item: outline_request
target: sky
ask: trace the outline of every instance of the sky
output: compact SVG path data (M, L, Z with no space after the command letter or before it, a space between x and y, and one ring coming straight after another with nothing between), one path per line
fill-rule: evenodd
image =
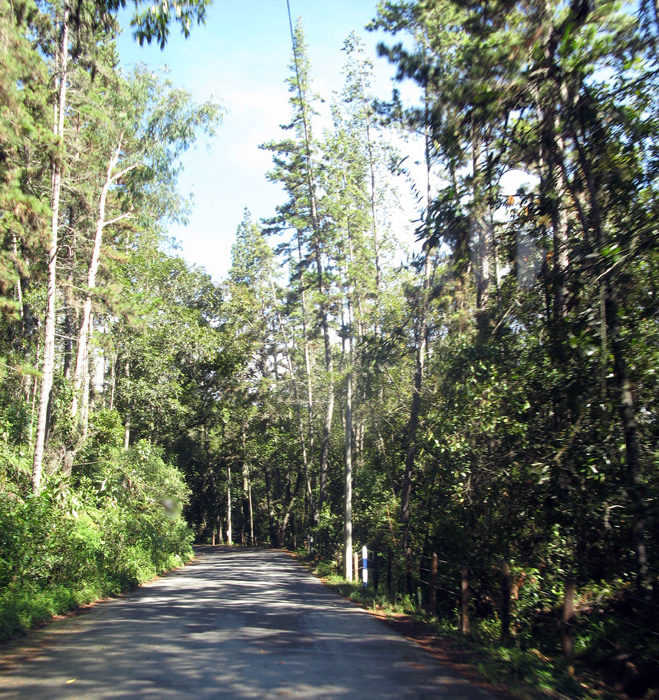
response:
M290 119L289 94L286 84L292 52L286 0L216 0L208 9L206 24L193 27L190 38L185 40L175 26L163 51L155 45L140 47L131 36L128 13L119 16L125 29L117 43L122 68L128 69L136 62L144 62L154 71L169 67L169 77L176 86L187 89L198 102L214 97L227 111L215 137L201 142L183 157L184 171L178 180L182 194L194 193L194 209L187 227L171 226L170 233L180 242L179 254L190 263L203 266L216 282L225 278L230 265L231 246L246 207L255 220L274 215L276 205L286 200L279 185L267 182L266 175L272 164L270 153L258 149L259 144L282 137L280 126ZM313 89L326 100L326 110L334 92L342 89L345 55L341 50L345 39L353 30L363 37L377 75L374 90L381 99L390 97L394 70L385 60L376 57L375 46L378 41L394 42L392 36L365 32L364 27L376 14L376 0L290 0L292 19L302 17L312 69Z

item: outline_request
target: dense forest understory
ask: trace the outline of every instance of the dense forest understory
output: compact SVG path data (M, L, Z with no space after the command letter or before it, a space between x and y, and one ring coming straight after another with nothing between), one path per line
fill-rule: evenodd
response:
M606 669L617 692L650 697L659 662L659 476L658 465L659 269L659 11L654 3L423 0L380 3L372 25L393 37L378 49L402 80L417 84L419 104L375 101L371 90L372 66L356 33L345 41L345 87L331 102L332 126L320 129L302 23L291 27L290 120L281 137L261 146L273 155L269 179L284 188L285 200L267 221L255 222L247 211L236 235L229 276L220 284L171 253L167 224L185 219L188 203L175 192L181 155L202 131L211 135L222 119L218 104L202 103L144 68L120 69L114 45L118 2L0 0L0 636L6 637L54 613L136 584L191 557L191 541L304 548L350 582L361 572L353 552L368 549L371 593L401 599L459 632L497 645L502 661L539 666L533 682L549 687L560 669ZM171 21L167 5L135 15L137 38L165 45ZM419 252L404 262L401 208L409 190L416 204L413 226ZM184 32L205 15L202 1L175 5Z

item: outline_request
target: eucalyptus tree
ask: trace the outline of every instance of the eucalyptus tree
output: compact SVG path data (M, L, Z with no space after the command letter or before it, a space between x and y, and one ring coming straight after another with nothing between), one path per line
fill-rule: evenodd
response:
M92 128L97 135L95 145L97 150L108 154L105 172L98 180L97 215L94 226L93 245L88 264L85 298L77 336L78 346L73 383L74 392L72 413L75 418L85 370L88 347L87 339L91 328L92 295L96 285L105 228L115 226L125 219L135 218L134 210L138 206L142 225L146 225L148 216L155 223L162 217L162 212L169 210L169 217L174 218L181 205L171 193L175 189L180 153L190 147L199 128L212 135L220 116L219 106L211 102L196 106L185 91L176 89L167 81L163 81L139 68L129 80L119 83L113 94L114 103L104 115L106 130L102 144L98 142L99 124L93 124ZM114 204L114 213L108 214L110 204ZM158 201L161 195L165 195L165 201Z
M180 153L189 147L200 128L212 134L221 112L216 104L193 105L188 94L140 68L128 79L118 76L111 65L96 63L96 79L90 79L84 70L70 73L76 88L70 98L76 114L72 128L78 171L71 174L67 195L68 213L65 241L69 260L74 260L78 273L70 262L67 282L66 335L71 348L77 343L73 366L71 416L73 427L67 440L65 464L69 472L75 450L84 436L87 412L78 410L80 405L85 409L89 392L89 352L92 321L93 300L97 299L96 309L103 311L104 292L96 288L99 274L106 278L101 252L112 249L112 245L103 248L104 238L111 232L109 243L119 246L120 251L129 251L131 231L160 226L164 216L175 217L184 210L184 203L176 197L176 185ZM84 287L80 317L76 318L73 305L78 303L74 289ZM76 184L78 174L86 169L84 183ZM75 275L85 276L82 285ZM129 228L123 225L129 219L133 220Z
M67 109L67 89L69 78L69 59L71 55L76 61L80 56L79 48L88 40L95 41L98 29L108 35L117 29L114 15L119 8L125 6L125 1L93 2L72 6L68 0L64 0L61 6L52 6L52 23L56 29L54 42L54 65L56 105L54 111L53 130L58 146L58 151L53 158L50 199L51 209L51 224L47 259L48 273L47 301L44 328L42 376L33 463L33 489L39 491L41 480L43 454L46 437L48 411L55 366L55 338L57 282L57 256L59 245L60 207L63 167L65 160L65 124ZM140 15L137 2L134 23L139 41L157 39L162 48L165 43L171 22L179 22L186 37L189 32L192 17L203 20L207 0L193 1L176 5L176 17L171 17L168 4L154 6Z

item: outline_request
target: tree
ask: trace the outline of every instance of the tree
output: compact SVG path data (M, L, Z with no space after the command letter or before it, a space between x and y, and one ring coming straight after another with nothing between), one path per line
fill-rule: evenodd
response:
M263 148L274 152L275 169L268 175L271 180L281 182L289 195L290 201L280 208L277 225L282 228L289 226L295 230L295 241L290 249L297 250L298 262L293 271L298 284L304 289L306 275L312 275L317 291L316 300L316 310L324 344L324 360L326 375L326 401L318 467L319 485L318 508L322 508L326 495L330 437L334 408L334 364L330 334L329 314L330 310L330 276L326 266L326 254L324 249L327 233L322 222L323 216L319 209L316 149L312 136L311 121L314 111L310 80L310 67L306 51L302 26L299 21L294 32L292 28L293 52L292 75L288 82L293 113L291 124L285 128L295 131L295 140L264 144ZM301 290L303 305L303 324L306 335L306 294ZM308 387L308 404L311 412L312 402L309 382ZM310 361L306 359L307 373L310 377ZM315 511L314 520L319 516Z
M81 36L86 29L102 25L110 32L113 27L113 12L126 5L124 1L76 6L73 16L69 1L65 0L55 23L59 28L59 36L56 43L56 82L57 106L55 112L53 132L59 143L59 152L53 160L51 202L51 230L48 254L48 283L46 316L44 327L43 376L41 384L33 466L33 489L39 491L41 480L43 453L46 436L48 410L54 373L55 351L55 325L57 282L57 258L59 235L60 198L64 149L64 130L67 105L67 88L70 45L70 22L74 20L77 34L72 37L74 46L81 40ZM171 19L168 5L163 5L141 14L136 13L133 23L136 28L136 35L141 44L145 38L149 43L155 37L164 48ZM189 34L191 18L195 16L203 22L206 0L177 5L177 16L174 21L180 22L185 35Z
M474 382L478 392L457 400L442 418L433 418L434 440L440 428L449 445L459 437L471 508L463 528L486 528L484 519L534 508L545 548L561 554L558 567L585 582L603 551L589 542L608 540L593 514L617 489L604 487L604 479L625 481L630 515L627 540L635 542L637 579L648 586L642 457L633 391L624 357L631 350L618 344L624 315L632 336L633 314L621 314L615 285L629 286L633 272L624 273L625 254L650 235L642 205L623 240L613 233L626 215L614 204L625 190L628 200L650 202L656 194L641 193L651 169L644 158L647 99L655 90L645 83L654 60L651 41L637 31L634 19L607 4L477 6L434 1L413 3L383 3L376 24L394 32L405 29L419 37L416 49L410 52L400 44L382 50L398 67L399 74L430 88L431 101L417 111L417 122L428 126L431 150L446 168L447 176L429 208L431 225L423 233L427 246L442 246L450 252L452 278L441 284L463 294L466 326L447 326L457 348L467 345L451 362L439 361L432 374L445 373L454 382ZM493 398L490 376L499 376L509 352L517 352L529 380L508 369L522 403ZM537 176L539 182L503 199L498 185L503 174L519 168ZM516 464L544 464L536 488L519 500L528 473L508 468L512 458ZM510 478L504 499L493 499L491 487L499 474ZM614 433L625 446L623 463L604 447ZM488 546L507 556L511 540L503 536ZM633 65L622 58L637 49L648 63ZM598 477L600 461L613 465L607 477ZM519 406L535 406L535 418L525 417ZM503 415L507 422L496 437L491 431ZM470 424L468 431L452 421L452 413ZM619 250L619 268L606 257ZM463 333L475 321L478 334ZM537 374L539 366L546 372L544 384ZM605 77L597 70L606 65L611 72ZM510 501L510 493L517 492L516 508ZM646 85L642 98L635 86ZM610 421L617 410L619 426ZM608 439L599 431L609 425Z

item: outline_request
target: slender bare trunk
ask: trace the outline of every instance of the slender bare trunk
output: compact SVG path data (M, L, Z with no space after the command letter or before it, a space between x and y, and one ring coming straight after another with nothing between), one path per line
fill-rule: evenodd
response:
M568 224L566 208L562 205L567 189L564 173L559 161L564 161L564 146L563 141L559 134L554 131L554 139L555 146L549 154L550 164L549 177L552 182L552 195L551 218L552 223L554 256L553 260L555 284L554 305L554 318L558 323L564 318L567 312L567 278L569 262L568 243ZM554 130L558 128L558 115L554 115Z
M29 434L29 441L30 449L33 449L33 436L34 418L36 406L36 401L38 385L38 380L35 375L32 386L32 393L31 410ZM37 339L36 358L35 365L38 369L41 348L39 339Z
M351 365L352 359L352 353L350 348L348 361L349 365L346 380L345 427L345 441L344 445L345 457L344 484L344 577L349 581L353 581L352 560L352 443L352 369Z
M47 303L45 320L42 377L33 462L32 487L35 493L40 491L43 465L43 457L47 427L48 410L54 374L55 352L56 297L57 287L57 263L59 215L62 169L62 161L64 153L64 122L66 103L69 5L64 3L60 43L58 51L59 73L59 96L55 109L54 132L58 139L58 152L55 157L52 173L51 218L51 233L48 254Z
M111 362L110 371L111 374L110 379L111 386L110 393L110 397L109 410L113 410L114 406L114 402L116 383L116 362L118 358L116 353L113 353L110 358L110 364Z
M233 545L232 536L232 508L231 485L231 467L229 463L227 466L227 545Z
M15 295L19 310L19 315L22 320L24 315L23 303L22 276L20 273L17 277L15 288ZM12 232L12 240L14 256L17 264L18 262L18 240L16 234Z
M302 416L302 410L297 385L295 371L289 348L288 336L279 311L278 302L272 276L270 276L270 286L276 315L285 350L285 355L295 401L298 424L298 431L302 454L303 466L305 477L306 496L312 513L313 523L317 523L318 515L315 505L310 475L309 462L305 432ZM310 444L310 452L313 453L313 425L312 421L313 413L313 399L311 381L311 372L309 362L309 353L306 335L306 326L304 304L303 297L303 334L308 410L308 432Z
M418 315L415 326L416 343L415 366L412 399L407 429L405 462L403 484L401 495L401 507L400 518L403 528L402 547L406 562L408 592L411 592L411 551L409 545L409 528L413 470L416 456L416 436L418 427L421 405L421 394L423 383L425 362L426 358L427 328L429 304L430 265L429 254L426 250L423 271L423 276L420 292ZM430 187L430 172L431 168L430 149L430 138L428 122L428 114L426 114L425 152L426 158L426 220L429 221L429 216L431 196ZM426 93L426 112L428 108L428 97Z
M489 299L490 278L491 235L485 214L483 173L481 171L481 148L480 135L472 132L472 147L473 211L472 215L473 251L473 262L476 279L476 306L479 311L486 307Z
M91 346L91 337L93 329L90 322L90 331L88 336L87 349L85 355L83 371L82 391L80 399L80 415L79 426L81 435L83 439L87 436L90 399L91 373L91 360L89 350Z
M293 48L297 87L302 120L306 166L306 183L308 191L311 223L313 235L313 247L318 278L318 286L321 298L321 323L325 345L325 366L328 376L328 393L321 445L319 472L320 486L319 490L318 509L322 508L326 496L327 480L327 467L329 455L329 442L334 404L333 366L330 342L327 305L325 300L326 292L324 281L320 247L321 231L317 203L316 184L311 151L311 133L306 96L303 92L300 77L297 46L295 41L289 4L287 4L291 37Z
M243 492L243 531L248 530L248 544L253 545L254 541L253 515L251 493L251 485L249 464L246 455L246 441L245 428L243 424L241 428L241 437L243 461L242 466Z
M130 430L131 426L130 413L130 409L125 418L124 433L124 449L128 449L130 444ZM130 364L128 359L125 364L125 375L128 381L130 378Z
M561 636L563 657L570 663L573 658L574 635L575 601L576 585L576 581L570 572L564 584L564 601L562 613Z
M118 145L108 163L105 181L101 191L93 249L88 271L87 282L87 288L78 338L78 345L74 378L74 392L71 410L74 420L77 415L87 353L88 336L90 332L91 322L92 298L93 290L96 286L96 280L100 259L104 228L108 223L105 218L107 196L112 184L135 167L134 165L124 169L119 173L113 174L121 153L122 137L120 137ZM114 219L112 223L124 218L128 215L124 214Z
M311 210L314 233L313 245L319 294L321 299L320 316L324 345L325 370L328 378L328 392L321 444L319 472L319 510L326 499L327 483L327 472L329 457L329 449L335 399L333 374L334 370L328 316L328 291L326 287L321 248L321 234L316 205L316 198L310 166L309 167L309 187L311 202Z
M250 537L250 543L252 546L256 545L254 533L254 526L253 507L251 485L251 481L248 477L248 497L249 515Z
M400 517L403 528L402 546L407 566L407 583L409 588L411 584L411 552L409 548L409 527L413 472L416 454L416 437L419 421L421 405L421 399L426 355L427 323L426 281L428 277L429 264L427 257L424 266L424 284L423 289L424 297L422 301L421 316L418 322L415 368L412 399L407 429L406 450L403 485L401 495L401 512Z
M320 477L319 506L320 508L326 499L327 483L327 475L329 456L329 451L331 428L333 416L335 396L334 394L333 363L331 347L329 335L329 326L326 312L323 312L323 320L322 324L325 348L325 367L328 378L328 393L321 445L320 462Z
M73 338L75 323L75 305L73 289L74 287L74 275L76 245L75 224L75 207L71 206L69 210L69 217L68 226L72 236L71 245L68 246L68 263L67 276L64 290L65 302L64 351L63 374L68 381L71 377L72 362L73 352Z

